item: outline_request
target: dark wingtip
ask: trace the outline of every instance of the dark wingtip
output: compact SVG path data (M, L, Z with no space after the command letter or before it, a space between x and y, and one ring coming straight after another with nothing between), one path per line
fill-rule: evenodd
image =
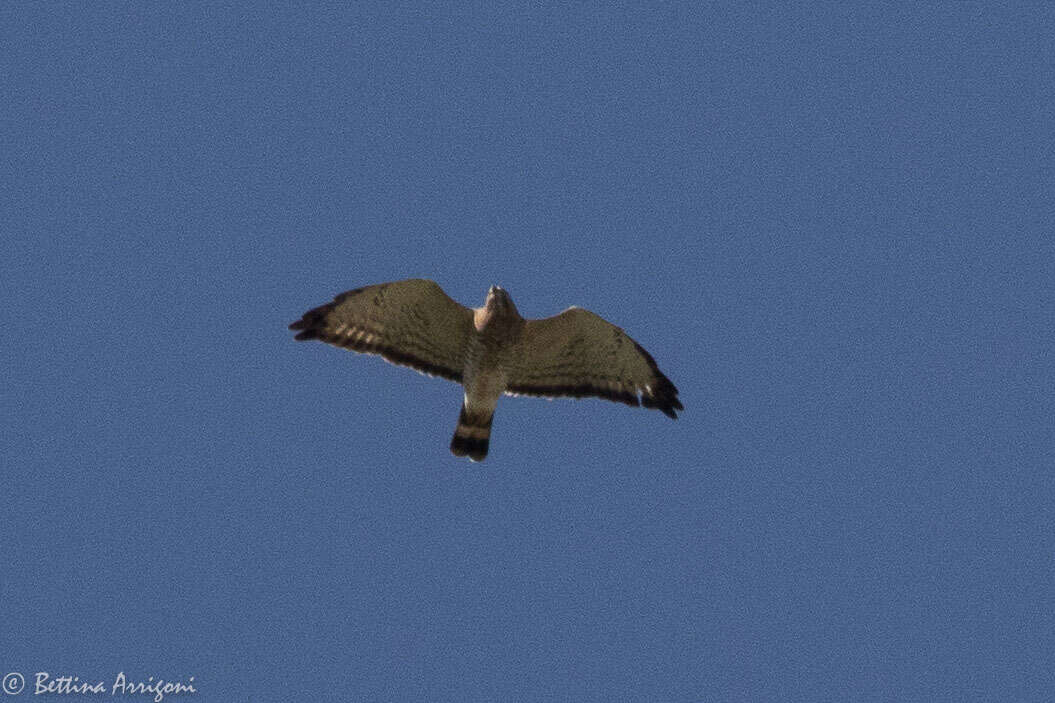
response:
M317 339L321 339L321 333L325 327L325 321L327 316L337 303L336 301L331 303L311 309L304 313L300 319L289 324L287 329L294 330L303 330L293 338L297 341L303 341Z
M325 327L326 318L335 307L347 299L363 292L365 287L347 291L337 295L332 302L309 310L298 320L288 324L288 330L305 330L296 336L294 340L303 341L323 338L321 334Z
M673 420L678 418L676 411L683 411L684 407L678 397L678 389L659 369L653 357L639 344L635 340L634 344L637 350L648 363L655 377L655 381L652 386L651 393L642 397L642 405L647 408L658 409Z

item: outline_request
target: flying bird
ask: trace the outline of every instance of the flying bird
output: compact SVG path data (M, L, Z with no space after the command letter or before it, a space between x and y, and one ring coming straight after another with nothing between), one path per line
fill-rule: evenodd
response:
M682 407L676 387L658 368L652 356L620 328L587 310L574 306L553 317L527 320L521 317L507 291L492 285L481 308L471 309L458 304L431 280L411 279L358 288L338 295L332 302L305 312L301 319L289 325L297 341L317 340L362 353L379 355L389 362L459 383L464 387L463 403L450 448L453 455L480 462L487 456L494 412L500 396L581 397L594 396L635 406L657 409L675 420Z

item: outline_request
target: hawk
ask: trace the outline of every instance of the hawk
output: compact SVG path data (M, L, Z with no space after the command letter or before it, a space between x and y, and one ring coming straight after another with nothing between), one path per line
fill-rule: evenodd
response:
M493 416L500 396L581 397L594 396L631 405L657 409L675 420L682 407L676 387L658 368L652 356L620 328L587 310L574 306L553 317L534 320L522 319L507 291L492 285L482 307L470 310L453 300L432 280L412 279L358 288L338 295L332 302L305 312L301 319L289 325L297 341L317 340L362 353L381 355L387 361L459 383L464 387L463 403L450 448L453 455L480 462L487 456Z

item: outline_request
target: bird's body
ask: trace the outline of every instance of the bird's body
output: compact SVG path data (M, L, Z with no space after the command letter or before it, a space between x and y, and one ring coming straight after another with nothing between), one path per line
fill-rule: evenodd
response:
M465 368L463 375L464 396L462 409L451 445L451 451L457 456L469 456L471 460L480 461L486 456L489 444L491 421L499 399L507 388L508 370L514 363L526 322L519 314L508 295L500 288L492 287L483 307L473 310L473 330L467 344Z
M682 407L673 384L661 373L650 355L619 328L590 312L574 307L554 317L525 321L504 289L492 286L483 307L471 310L453 301L432 281L412 279L353 290L338 296L334 302L309 311L289 328L299 331L296 340L316 339L361 352L379 354L389 361L463 384L463 404L451 446L452 453L478 462L487 456L492 418L501 395L578 396L594 395L628 404L656 408L673 418Z

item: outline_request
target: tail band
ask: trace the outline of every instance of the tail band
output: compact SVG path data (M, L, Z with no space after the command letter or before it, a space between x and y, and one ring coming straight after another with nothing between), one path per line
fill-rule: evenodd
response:
M493 418L493 411L486 416L469 414L463 402L457 426L450 447L452 453L456 456L467 456L473 461L482 461L486 456L488 451L491 426Z

